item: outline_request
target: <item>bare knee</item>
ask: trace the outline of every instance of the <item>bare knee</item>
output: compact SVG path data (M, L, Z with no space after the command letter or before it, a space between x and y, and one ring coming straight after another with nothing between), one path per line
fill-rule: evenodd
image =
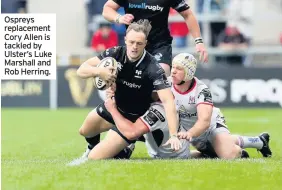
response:
M86 136L86 132L83 127L84 126L80 127L79 132L79 134L85 137Z
M223 159L235 159L240 157L241 153L241 148L239 146L235 145L229 150L221 153L219 157Z
M100 133L108 130L113 125L106 121L101 117L99 116L95 110L92 110L87 116L79 130L79 134L85 137L92 137Z

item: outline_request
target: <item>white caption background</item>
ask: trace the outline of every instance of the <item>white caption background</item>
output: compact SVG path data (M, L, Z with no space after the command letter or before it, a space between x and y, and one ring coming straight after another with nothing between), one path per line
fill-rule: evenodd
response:
M1 79L8 79L25 80L29 79L46 80L56 79L56 14L1 14L0 29L1 47L0 51L1 55L1 74L0 72ZM20 31L15 29L22 27L23 26L40 26L46 30L43 31ZM24 17L26 21L19 20Z

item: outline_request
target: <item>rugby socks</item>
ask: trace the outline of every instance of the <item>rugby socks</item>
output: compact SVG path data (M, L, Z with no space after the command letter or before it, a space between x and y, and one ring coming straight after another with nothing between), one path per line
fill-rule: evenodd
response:
M88 143L88 149L92 150L100 141L100 134L97 135L93 137L89 137L91 138L85 137L85 138Z
M260 150L263 146L263 142L262 141L258 136L256 137L240 136L238 136L238 143L241 148L255 148Z

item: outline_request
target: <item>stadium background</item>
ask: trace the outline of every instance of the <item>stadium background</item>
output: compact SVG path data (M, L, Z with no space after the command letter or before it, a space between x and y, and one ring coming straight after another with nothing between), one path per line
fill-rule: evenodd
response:
M137 148L133 155L133 162L125 162L115 161L92 163L73 169L65 167L65 163L81 154L85 145L84 140L78 134L78 129L87 113L101 101L99 93L93 86L92 80L81 80L76 75L76 70L79 65L88 58L97 54L97 49L93 48L91 43L94 33L107 24L101 16L102 6L106 0L26 0L2 0L1 11L5 13L57 13L57 81L2 81L1 91L2 107L2 189L90 189L94 187L98 189L182 189L189 184L191 189L215 189L235 188L262 189L266 188L277 189L282 186L282 162L281 135L282 76L282 1L252 0L190 0L189 2L201 25L203 36L209 55L209 64L200 63L197 72L198 77L206 82L212 90L215 105L222 108L232 132L253 135L266 130L272 134L271 145L275 154L271 160L261 160L259 155L254 151L250 151L251 156L258 159L244 162L236 162L232 163L226 162L219 163L213 161L169 162L144 161L143 158L148 158L143 144L138 144ZM184 27L180 16L172 11L170 17L171 29L174 36L173 53L184 52L195 53L193 38L189 35L189 31ZM234 26L246 37L247 47L227 49L219 45L220 35L226 35ZM118 37L123 37L124 29L120 26L111 26ZM226 57L232 55L242 57L241 61L231 61ZM202 176L205 183L190 175L191 170L196 171L195 176ZM179 180L183 175L188 177L186 182ZM180 174L178 168L189 168ZM133 180L126 180L129 171ZM210 176L219 176L214 180L208 180ZM168 177L163 173L171 173L174 177ZM156 185L154 179L162 179ZM242 184L238 183L238 179L243 179ZM112 178L111 183L105 178ZM220 181L230 185L224 186ZM116 43L122 43L121 38Z

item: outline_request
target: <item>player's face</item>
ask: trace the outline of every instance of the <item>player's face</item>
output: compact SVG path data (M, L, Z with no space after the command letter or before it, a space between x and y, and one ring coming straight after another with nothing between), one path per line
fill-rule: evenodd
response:
M178 84L182 82L184 80L185 76L185 72L183 68L183 67L176 65L172 65L171 73L172 83L174 84Z
M136 60L141 57L142 54L147 42L145 34L142 32L137 32L133 30L132 30L128 32L125 38L125 42L127 49L127 55L130 59L135 60Z

